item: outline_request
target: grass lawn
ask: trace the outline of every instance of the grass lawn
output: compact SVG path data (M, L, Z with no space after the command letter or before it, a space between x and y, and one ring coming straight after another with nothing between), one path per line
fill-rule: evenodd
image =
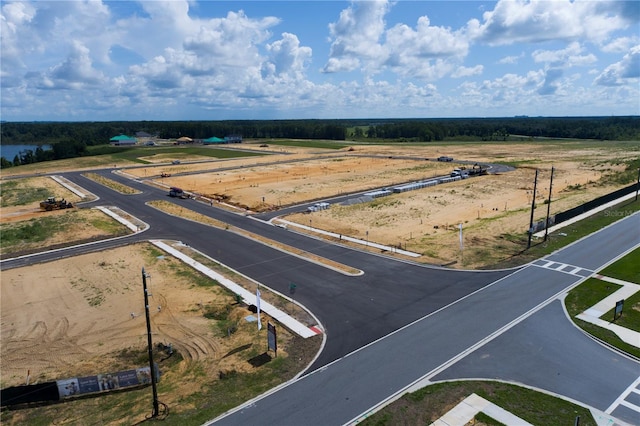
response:
M4 256L15 256L78 243L87 240L103 239L115 236L125 235L130 232L125 226L113 220L100 211L91 209L73 209L61 215L45 215L24 221L4 223L0 224L0 233L2 237L2 244L0 248L0 253ZM79 226L83 229L83 233L78 233Z
M629 344L620 339L616 334L608 330L590 323L574 318L579 314L591 307L620 288L618 285L603 281L594 278L590 278L580 285L568 293L565 299L565 305L570 318L581 328L588 333L601 340L633 356L640 358L640 348ZM636 293L635 295L625 301L625 309L622 316L616 320L617 324L640 332L640 313L637 308L640 304L640 293ZM607 312L602 318L606 320L613 320L613 305L611 311Z
M536 425L573 425L577 416L580 416L580 426L597 425L588 409L549 395L514 385L501 382L485 381L457 381L430 385L415 392L407 394L378 412L365 419L360 425L371 426L429 424L438 419L470 394L474 393L499 406L530 423ZM476 416L477 421L486 420L485 416Z
M286 146L291 146L309 148L332 149L336 150L345 148L351 145L343 142L323 140L266 140L265 143L269 145Z
M634 295L624 300L624 305L622 313L615 321L615 324L635 331L640 333L640 292L636 292ZM614 316L614 307L602 316L601 319L611 321Z
M633 283L640 284L640 249L636 249L601 271L600 274L609 277L615 278Z
M193 155L217 158L234 158L254 156L261 156L265 154L238 150L228 149L221 149L199 146L188 147L180 146L175 147L139 147L131 148L112 154L113 162L125 160L144 164L148 164L148 162L140 159L140 157L146 157L158 154L166 154L168 153L175 154L175 158L182 159Z
M607 276L638 284L640 284L640 249L636 249L606 268L599 272L602 275ZM614 322L618 325L640 333L640 292L636 292L635 294L625 300L622 315L618 317ZM602 316L601 319L608 320L613 320L615 307L612 307L609 311Z

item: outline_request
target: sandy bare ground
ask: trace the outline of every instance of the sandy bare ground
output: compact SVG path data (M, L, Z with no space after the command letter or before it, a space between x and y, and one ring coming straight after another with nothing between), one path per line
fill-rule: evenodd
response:
M42 212L39 206L39 200L26 204L13 205L15 201L26 188L41 188L46 189L47 196L53 196L59 199L63 198L74 205L83 200L73 192L67 189L51 178L52 177L38 177L28 178L12 181L10 186L6 181L0 187L0 201L3 205L0 209L0 223L12 222L29 219L38 215L63 213L63 211L47 212Z
M140 270L150 260L137 245L128 248L81 256L48 264L9 270L2 273L2 338L3 384L23 382L28 368L34 378L42 380L57 379L77 369L79 374L95 374L95 363L104 353L144 344L146 338ZM163 330L157 341L173 341L177 344L184 342L184 348L196 357L202 354L215 352L216 342L209 336L209 331L196 321L184 323L183 312L188 304L194 305L207 296L206 292L191 289L184 282L168 284L161 273L152 275L153 302L153 320L157 329ZM175 327L179 318L183 324L179 333L171 329ZM198 342L190 343L186 336L198 338ZM157 312L157 306L164 306L164 311ZM168 306L167 297L172 301ZM132 311L137 317L131 317Z
M132 348L146 348L147 338L141 272L142 266L151 276L147 281L154 343L171 344L185 358L185 362L200 361L214 378L217 372L232 368L238 372L252 368L241 355L224 357L233 349L253 342L257 336L255 323L244 322L243 317L251 314L240 304L230 316L238 320L238 331L229 338L221 338L220 333L203 314L208 307L223 308L234 303L233 296L224 292L217 286L205 287L196 285L184 275L176 272L187 266L145 243L54 262L3 271L0 289L2 336L2 387L25 383L27 371L31 371L31 383L103 372L119 351ZM279 334L280 355L285 355L289 333L282 329Z
M223 200L253 211L275 210L282 206L447 174L458 164L423 160L444 155L476 162L507 162L517 164L519 169L508 173L478 177L454 183L386 197L373 203L350 206L333 206L328 210L307 214L291 215L287 220L358 238L398 247L422 254L421 261L439 264L455 261L460 266L471 268L497 261L485 248L497 244L509 246L511 237L524 234L528 228L533 192L535 169L539 171L534 221L545 220L551 168L555 168L552 196L552 215L619 188L616 184L607 183L605 177L623 168L621 161L637 157L639 153L638 145L631 143L611 148L601 143L532 143L477 144L429 147L425 146L374 146L358 145L336 152L317 154L307 152L202 164L172 166L172 172L196 172L200 173L161 179L162 183L219 200ZM463 226L464 251L460 250L457 228L461 222ZM144 178L145 168L127 172ZM219 170L230 165L240 168L233 170ZM283 163L265 165L280 159Z

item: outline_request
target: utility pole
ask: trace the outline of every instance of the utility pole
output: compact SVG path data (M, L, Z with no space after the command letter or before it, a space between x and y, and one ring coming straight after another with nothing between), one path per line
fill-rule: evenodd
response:
M547 206L546 223L545 230L544 241L547 241L549 224L550 209L552 194L553 176L554 172L554 168L552 165L550 181L549 194Z
M538 173L538 169L536 169L534 181L534 185L532 201L530 220L529 234L528 239L528 243L527 248L530 248L531 244L532 237L533 231L533 223L535 204L536 195L537 183Z
M638 201L638 191L640 191L640 167L638 167L638 180L636 182L636 201Z
M143 266L142 271L142 275L144 295L144 299L147 331L148 348L148 352L153 398L153 409L151 417L154 418L159 415L159 404L157 395L156 378L152 352L153 348L151 330L148 296L148 292L146 282L147 275Z

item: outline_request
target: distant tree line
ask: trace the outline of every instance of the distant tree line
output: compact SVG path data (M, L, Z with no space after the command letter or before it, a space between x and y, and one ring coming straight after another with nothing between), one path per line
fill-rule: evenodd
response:
M21 165L53 160L72 158L88 155L87 144L83 142L71 140L64 140L51 144L51 149L44 149L40 146L36 147L35 150L26 149L15 155L11 162L3 156L0 157L0 168L4 168Z
M163 139L171 139L186 136L196 139L205 139L213 136L222 137L234 134L242 135L246 139L261 139L280 138L303 139L412 141L425 142L457 139L470 140L505 140L514 135L529 137L566 138L608 140L640 140L640 116L620 117L528 117L494 118L424 119L374 119L328 120L260 120L196 121L84 122L3 122L1 126L1 144L51 145L52 150L37 149L24 151L12 159L0 158L0 167L4 167L88 155L87 147L108 144L111 137L123 134L134 136L138 132L144 132Z
M364 124L354 130L354 136L375 139L404 139L425 142L461 138L465 139L489 141L494 140L506 140L511 135L516 135L529 137L591 139L600 140L640 140L640 115L629 117L593 117L533 118L526 117L477 119L471 118L459 119L401 120Z

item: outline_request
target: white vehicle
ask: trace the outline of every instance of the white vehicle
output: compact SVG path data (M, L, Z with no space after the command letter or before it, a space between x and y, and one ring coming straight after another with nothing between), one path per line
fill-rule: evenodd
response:
M452 177L460 177L461 179L465 179L469 177L469 172L466 170L457 168L453 170L450 175Z
M317 203L312 206L310 206L307 208L307 212L314 212L327 209L330 207L330 203L324 202L320 202L322 203Z

